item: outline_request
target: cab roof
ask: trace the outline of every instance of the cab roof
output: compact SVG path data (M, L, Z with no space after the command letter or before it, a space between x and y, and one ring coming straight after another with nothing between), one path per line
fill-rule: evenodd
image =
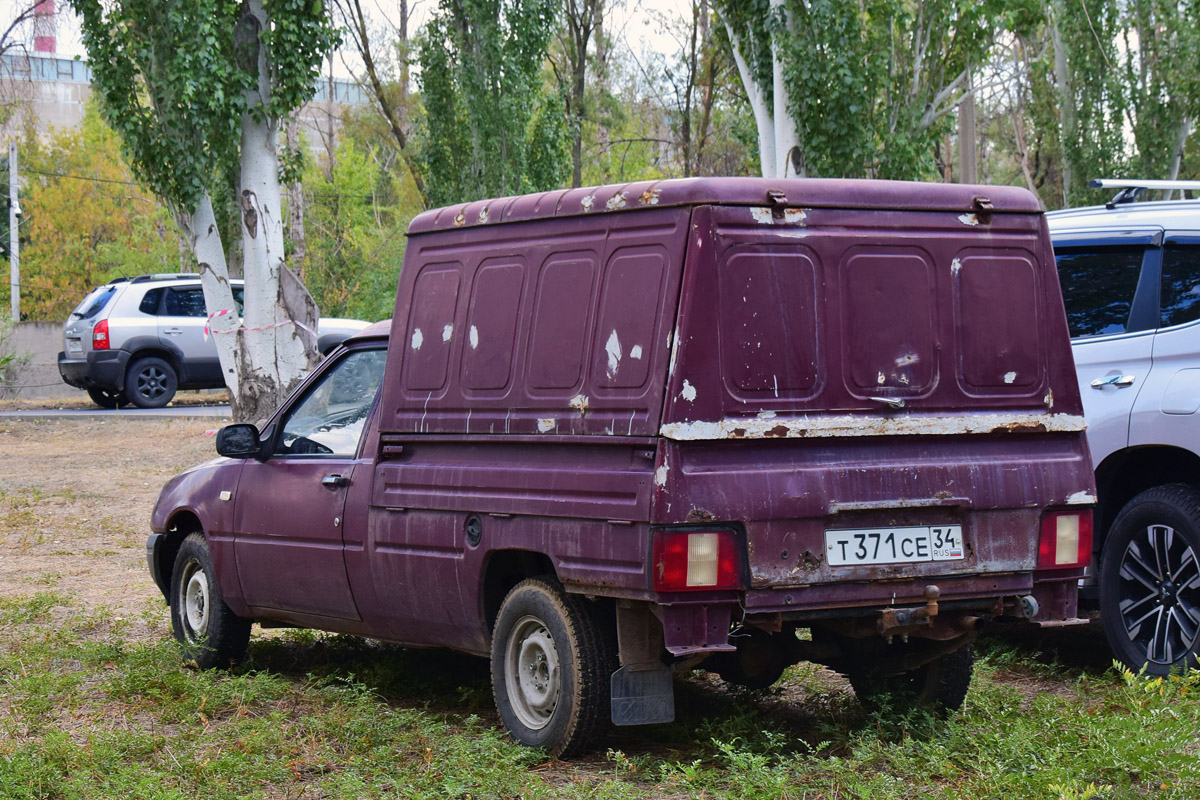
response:
M1156 228L1171 230L1200 230L1200 200L1171 200L1167 201L1149 201L1119 204L1111 208L1103 205L1047 212L1047 221L1052 232L1127 228L1131 229Z
M663 180L561 190L472 202L427 211L414 218L408 229L409 235L438 231L533 220L630 211L652 207L673 207L697 205L728 205L768 207L816 207L900 210L938 210L970 213L980 210L980 198L990 205L990 210L999 213L1040 213L1041 207L1036 197L1023 188L956 184L839 179L770 179L746 177L724 177Z

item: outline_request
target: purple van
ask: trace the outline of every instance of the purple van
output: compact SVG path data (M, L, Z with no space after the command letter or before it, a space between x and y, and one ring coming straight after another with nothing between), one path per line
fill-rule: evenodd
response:
M1061 297L1044 218L1033 195L1015 188L830 180L695 179L551 192L428 211L412 222L393 320L364 330L323 363L262 428L231 424L217 438L221 458L184 473L165 486L155 509L147 557L186 653L201 666L227 665L245 656L251 622L302 626L490 656L496 704L514 739L565 756L592 747L608 725L656 724L674 718L672 674L699 666L745 686L766 687L801 659L846 673L858 694L950 710L962 705L973 665L972 640L985 621L1009 616L1048 626L1075 622L1077 582L1090 555L1094 485Z

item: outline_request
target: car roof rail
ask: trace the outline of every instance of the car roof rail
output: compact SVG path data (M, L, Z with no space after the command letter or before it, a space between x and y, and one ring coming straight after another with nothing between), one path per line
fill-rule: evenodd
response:
M139 283L155 281L160 281L180 279L200 279L199 273L156 273L136 276L129 279L131 283Z
M1134 202L1145 190L1173 191L1177 190L1186 193L1200 190L1200 181L1178 180L1135 180L1113 179L1092 179L1089 183L1089 187L1099 189L1105 188L1121 190L1109 201L1104 205L1111 210L1120 205Z

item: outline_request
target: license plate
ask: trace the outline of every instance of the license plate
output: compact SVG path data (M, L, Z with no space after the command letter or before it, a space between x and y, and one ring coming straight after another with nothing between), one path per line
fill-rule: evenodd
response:
M82 344L80 340L67 340L67 352L74 354L80 354L83 350Z
M825 530L826 561L830 566L887 564L963 560L965 556L961 525L922 526L887 528Z

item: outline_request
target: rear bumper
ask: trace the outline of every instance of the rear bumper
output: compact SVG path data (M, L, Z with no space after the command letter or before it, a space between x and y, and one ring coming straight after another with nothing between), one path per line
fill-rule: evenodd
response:
M69 358L65 352L58 353L58 369L63 381L69 385L79 389L99 388L117 391L123 388L125 369L130 357L129 353L123 350L112 350L108 351L94 351L86 354L85 358Z

